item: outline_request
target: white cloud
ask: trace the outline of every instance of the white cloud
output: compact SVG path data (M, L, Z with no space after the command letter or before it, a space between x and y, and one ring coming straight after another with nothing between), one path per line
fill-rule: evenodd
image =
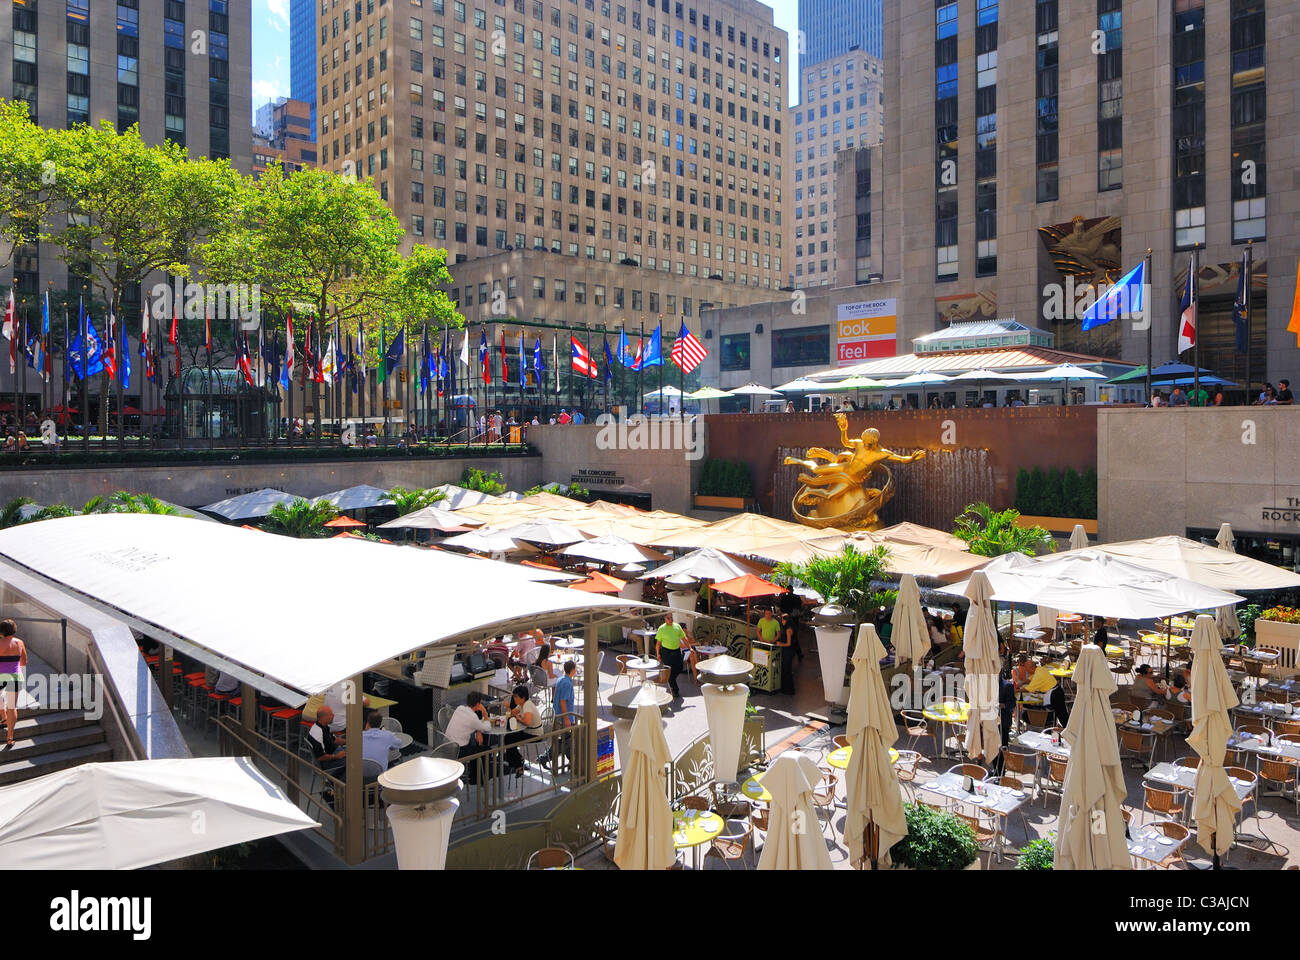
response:
M289 20L289 5L288 0L266 0L266 4L270 14L275 19L287 24Z
M259 79L252 82L252 99L254 111L259 106L271 100L288 96L288 90L279 86L278 79L272 80Z

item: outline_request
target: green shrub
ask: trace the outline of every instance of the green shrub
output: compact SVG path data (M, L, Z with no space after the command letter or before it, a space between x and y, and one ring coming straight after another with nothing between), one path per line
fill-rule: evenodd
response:
M1096 469L1090 467L1084 473L1082 479L1081 510L1077 516L1088 519L1098 519L1098 477Z
M1029 506L1030 486L1030 472L1025 468L1021 468L1017 474L1015 484L1015 497L1014 506L1023 513L1034 515Z
M953 814L941 812L916 804L905 805L908 834L891 848L891 858L895 864L917 870L962 870L978 859L978 848L974 832L968 825Z
M1043 470L1036 466L1031 473L1028 484L1028 496L1026 506L1022 512L1034 516L1041 516L1045 515L1043 508L1046 502L1046 488L1047 480Z
M1062 480L1062 506L1065 511L1061 516L1070 517L1081 517L1083 505L1083 485L1081 475L1072 468L1066 468Z
M1053 870L1054 856L1054 843L1055 833L1032 840L1019 850L1020 856L1016 870Z

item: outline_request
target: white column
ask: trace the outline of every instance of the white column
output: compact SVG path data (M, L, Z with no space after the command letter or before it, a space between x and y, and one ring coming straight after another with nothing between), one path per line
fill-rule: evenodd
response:
M449 798L417 805L390 804L387 809L387 815L393 830L399 870L444 870L452 822L459 805L458 799Z
M744 684L724 686L704 682L701 687L706 709L707 722L712 750L715 780L725 783L736 782L739 764L746 706L750 689Z
M829 704L838 704L843 698L849 643L852 632L852 627L833 625L822 625L814 628L818 643L819 659L824 688L824 697Z

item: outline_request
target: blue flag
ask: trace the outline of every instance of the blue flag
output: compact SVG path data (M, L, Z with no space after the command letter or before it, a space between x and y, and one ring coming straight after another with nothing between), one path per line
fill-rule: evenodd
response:
M661 349L661 330L658 324L653 332L648 344L644 347L641 358L641 366L646 367L663 365L663 360Z
M419 390L422 394L427 392L432 371L432 360L431 349L426 325L423 330L422 345L422 355L420 366Z
M539 335L536 339L533 351L533 365L537 384L540 390L545 372L545 364L540 337Z
M101 373L104 367L101 342L93 324L92 318L87 314L84 319L86 333L83 341L80 331L68 348L68 358L71 364L73 374L82 379Z
M607 385L611 381L613 376L612 372L614 364L614 360L607 335L604 339L604 351L606 367L604 379Z
M524 341L524 336L522 328L519 333L518 344L519 379L519 383L521 390L527 387L527 382Z
M1250 265L1248 261L1249 254L1244 252L1242 257L1233 309L1233 318L1235 329L1235 347L1238 352L1246 352L1248 348L1248 316L1250 300Z
M131 362L129 340L129 334L124 324L121 333L121 348L119 352L118 367L119 379L123 390L129 389L131 374Z
M404 353L404 330L399 330L398 334L389 345L383 356L383 372L385 377L389 376L397 368Z
M628 338L625 329L621 329L618 344L618 357L621 364L626 367L635 370L639 370L642 362L641 345L640 340L635 355L631 350Z
M1145 259L1132 270L1111 287L1081 315L1082 330L1087 331L1104 324L1108 323L1122 315L1134 316L1142 313L1144 309Z

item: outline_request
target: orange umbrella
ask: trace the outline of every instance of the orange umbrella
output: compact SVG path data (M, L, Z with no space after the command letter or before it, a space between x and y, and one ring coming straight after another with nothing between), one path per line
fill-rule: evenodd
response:
M342 515L324 523L325 527L339 529L346 528L367 527L366 523L354 519L350 517Z
M593 572L589 578L568 584L570 588L583 591L602 594L607 593L617 594L626 586L626 582L617 578L598 572Z
M713 590L738 598L744 598L746 602L746 624L750 624L751 605L752 599L756 597L773 596L784 593L784 588L770 582L752 574L746 574L729 580L718 582L713 585Z
M245 529L249 530L260 531L261 528L247 524L241 525L241 529Z

